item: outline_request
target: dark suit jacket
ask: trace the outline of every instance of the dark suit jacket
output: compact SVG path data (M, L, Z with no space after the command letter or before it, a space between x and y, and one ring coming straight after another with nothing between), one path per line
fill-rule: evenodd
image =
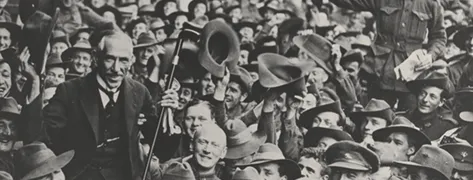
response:
M77 176L85 167L90 161L96 151L98 133L99 115L99 108L100 104L98 88L97 89L96 73L90 73L89 75L66 82L58 86L55 96L50 101L43 111L44 120L43 127L46 134L52 143L51 148L57 153L61 153L69 150L74 149L76 153L72 161L63 169L68 179ZM123 82L124 83L120 93L124 93L124 118L126 121L126 132L129 138L125 139L127 145L128 157L131 167L131 174L133 180L141 179L141 174L144 168L144 160L140 158L139 149L139 131L142 130L144 137L152 137L156 126L156 109L152 102L151 96L145 86L127 77ZM149 120L140 129L137 122L140 113L145 114Z

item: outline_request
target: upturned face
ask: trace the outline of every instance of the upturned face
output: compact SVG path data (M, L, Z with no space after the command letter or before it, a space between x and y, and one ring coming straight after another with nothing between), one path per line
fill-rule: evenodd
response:
M17 136L17 129L15 124L12 120L3 118L0 118L0 152L7 152L11 151L16 140Z
M4 50L10 47L12 42L11 35L11 33L5 28L0 28L0 50Z
M215 89L215 85L212 81L210 72L209 74L208 72L202 79L200 82L201 88L201 95L206 96L204 95L213 94Z
M0 97L4 97L9 94L12 84L12 71L8 63L0 63Z
M230 82L227 87L227 89L225 95L225 104L228 109L232 109L240 104L246 97L246 93L244 93L242 89L244 89L238 83L234 82Z
M424 88L423 88L418 95L418 97L417 108L420 113L427 114L432 112L436 110L436 109L444 104L444 101L441 95L441 94L443 90L437 87L429 86Z

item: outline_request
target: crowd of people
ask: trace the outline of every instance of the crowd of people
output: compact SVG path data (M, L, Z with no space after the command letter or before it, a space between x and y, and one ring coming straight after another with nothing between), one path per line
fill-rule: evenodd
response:
M18 12L7 12L8 0L0 0L0 180L229 180L473 180L473 136L468 134L473 127L473 27L473 0L18 0Z

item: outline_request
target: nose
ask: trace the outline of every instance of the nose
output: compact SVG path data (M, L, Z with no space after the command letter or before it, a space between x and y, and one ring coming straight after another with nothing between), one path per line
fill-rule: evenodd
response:
M115 61L113 65L112 70L115 72L119 72L120 70L119 60L118 59L116 60Z
M301 168L302 170L301 171L301 175L304 177L308 178L309 176L307 171L306 168Z
M193 127L197 127L201 125L201 121L196 118L194 119L193 120L192 125Z
M365 131L370 131L372 128L373 127L371 122L368 122L365 126Z
M422 102L426 103L427 101L428 103L428 95L424 95L426 96L422 97Z
M2 135L10 136L12 133L11 128L9 127L5 127L2 132Z

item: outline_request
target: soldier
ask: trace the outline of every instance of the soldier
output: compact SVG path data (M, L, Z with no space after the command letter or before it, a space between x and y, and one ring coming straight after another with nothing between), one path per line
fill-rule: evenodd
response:
M451 178L451 180L464 180L473 179L473 147L469 145L460 144L456 143L457 144L447 144L440 146L440 147L448 152L454 157L455 161L453 168L453 174Z

